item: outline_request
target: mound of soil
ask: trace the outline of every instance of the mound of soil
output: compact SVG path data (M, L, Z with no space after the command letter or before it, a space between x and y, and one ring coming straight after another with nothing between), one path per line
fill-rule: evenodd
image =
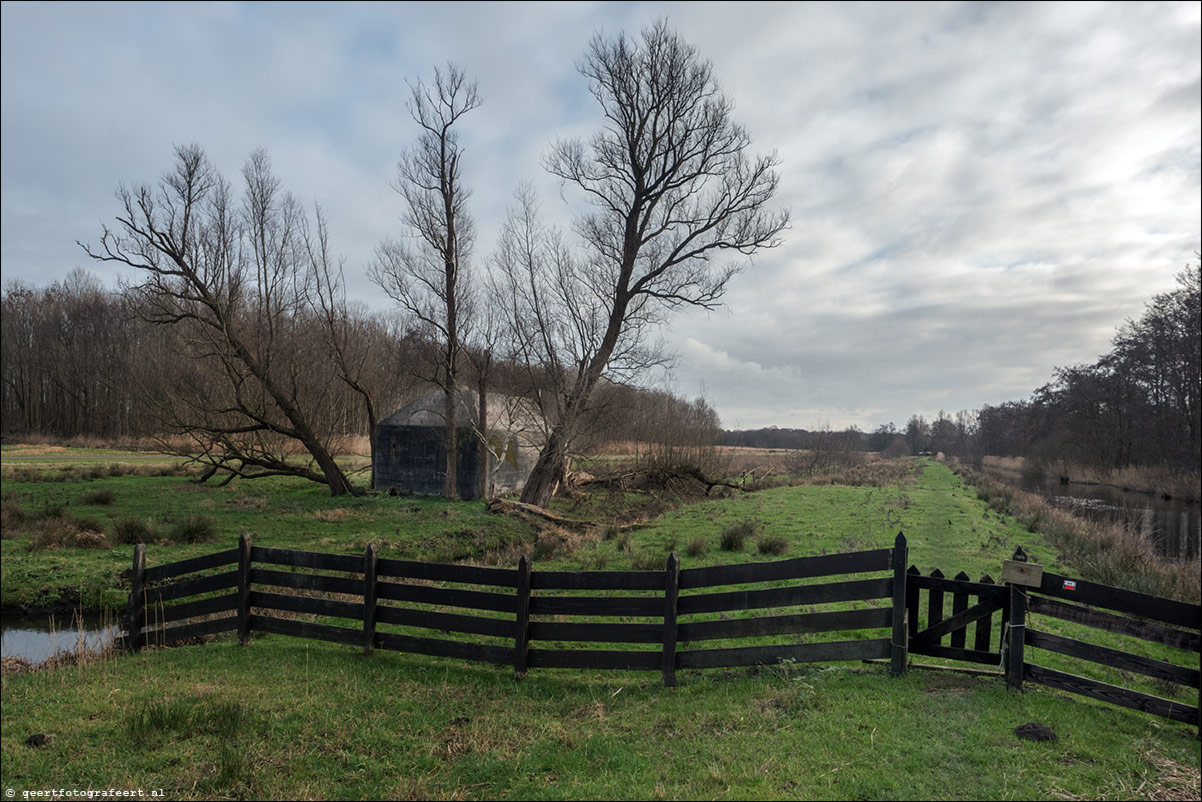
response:
M1029 722L1017 727L1014 732L1020 738L1032 741L1054 741L1059 738L1051 729L1038 722Z

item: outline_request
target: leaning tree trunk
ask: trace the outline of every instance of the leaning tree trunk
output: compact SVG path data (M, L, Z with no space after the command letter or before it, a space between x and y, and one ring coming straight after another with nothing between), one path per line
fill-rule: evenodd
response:
M560 423L554 428L546 445L541 451L533 469L524 486L520 498L522 503L544 508L548 506L553 495L563 478L566 459L566 439L563 434L565 427L565 420L561 419Z

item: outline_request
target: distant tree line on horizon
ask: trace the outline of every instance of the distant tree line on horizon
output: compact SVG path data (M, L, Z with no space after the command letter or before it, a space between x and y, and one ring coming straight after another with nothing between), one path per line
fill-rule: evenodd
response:
M1140 319L1126 322L1117 330L1112 349L1093 364L1056 369L1054 379L1024 399L951 415L941 411L932 422L915 414L900 431L893 423L882 424L869 433L852 426L840 432L770 427L721 432L720 445L784 449L843 449L897 454L942 453L974 461L986 456L1025 457L1049 464L1060 462L1103 469L1154 466L1194 475L1202 473L1202 303L1202 263L1195 263L1177 274L1177 289L1153 297Z

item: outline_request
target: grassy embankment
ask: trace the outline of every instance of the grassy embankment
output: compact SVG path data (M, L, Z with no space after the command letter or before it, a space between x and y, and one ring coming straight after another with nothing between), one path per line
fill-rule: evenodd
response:
M877 666L843 664L682 673L679 689L664 689L657 675L634 672L535 672L516 684L506 670L388 652L367 658L347 647L267 635L243 649L226 640L4 678L1 782L8 788L163 788L168 798L870 798L1198 798L1199 754L1192 728L1045 690L1009 694L999 679L914 671L894 681ZM885 546L900 529L910 538L911 560L923 571L994 573L1019 542L1051 569L1062 569L1050 544L984 504L942 465L915 472L904 467L856 486L789 487L678 508L633 531L602 527L596 536L543 536L543 567L618 568L648 564L676 548L686 567ZM480 512L481 505L399 498L333 499L312 488L286 482L199 489L177 477L110 476L89 481L27 482L5 477L4 504L28 510L65 499L101 524L133 516L153 517L164 532L179 517L199 514L212 518L215 543L148 546L151 565L227 547L245 530L262 543L337 552L356 551L375 539L392 555L445 560L454 550L498 562L536 543L530 526ZM89 572L124 570L132 548L28 550L37 532L6 525L3 558L5 598L37 598L87 583ZM1015 726L1038 719L1061 735L1058 741L1032 744L1014 737ZM751 533L741 554L722 550L723 537L740 524ZM112 504L80 505L84 493L108 486ZM115 596L120 587L114 574L89 586ZM26 747L23 739L40 732L53 737L43 748ZM54 565L61 580L38 573Z

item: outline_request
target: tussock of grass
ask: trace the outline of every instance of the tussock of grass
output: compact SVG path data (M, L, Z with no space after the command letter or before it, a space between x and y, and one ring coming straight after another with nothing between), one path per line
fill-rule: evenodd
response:
M151 542L154 540L149 520L127 517L122 517L115 520L113 524L112 539L116 545L126 545Z
M757 550L760 555L774 555L778 556L787 553L789 546L789 542L786 538L779 536L761 536L757 541Z
M64 548L87 549L106 549L110 547L98 524L92 521L78 521L64 517L45 519L38 524L27 546L29 553Z
M721 534L719 542L720 548L725 551L743 551L748 540L757 536L760 531L760 523L747 519L726 527Z
M249 720L249 715L245 707L238 702L214 700L208 696L190 696L184 698L151 703L131 712L127 720L126 732L132 742L139 745L158 745L168 738L174 736L192 736L202 734L212 734L224 739L235 738L240 734Z
M640 551L634 553L632 557L631 566L633 570L642 570L649 571L664 570L667 562L667 557L664 555L646 551Z
M102 506L108 506L113 504L115 500L114 492L109 488L100 488L86 492L81 499L81 503L85 505Z
M167 535L169 540L176 543L187 544L208 543L217 540L215 523L212 518L202 515L192 514L171 526Z
M704 555L708 550L708 544L705 538L701 537L693 537L688 543L685 550L687 555L691 557L698 557Z

